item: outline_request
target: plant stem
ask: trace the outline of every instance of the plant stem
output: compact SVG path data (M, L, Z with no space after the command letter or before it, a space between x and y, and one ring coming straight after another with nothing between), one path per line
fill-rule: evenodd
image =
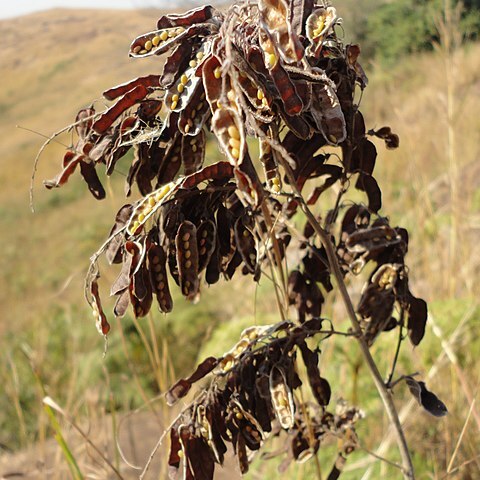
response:
M326 251L332 272L337 282L340 293L354 331L357 335L357 339L364 358L388 415L390 422L394 426L396 433L398 446L402 460L404 478L411 480L415 479L413 465L404 434L393 400L383 380L366 342L355 312L350 296L346 287L343 276L332 241L328 233L323 229L306 203L296 185L296 181L292 171L286 159L289 158L288 152L276 142L272 142L272 147L280 153L277 157L284 169L292 189L296 196L301 208L315 232L319 237Z

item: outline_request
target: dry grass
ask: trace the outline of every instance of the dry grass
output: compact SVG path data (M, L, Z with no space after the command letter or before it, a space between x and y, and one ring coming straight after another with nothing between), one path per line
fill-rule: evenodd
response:
M234 330L241 330L244 321L272 321L269 288L264 285L255 298L255 288L237 280L223 290L214 286L195 309L179 300L175 316L142 322L144 342L130 319L124 322L124 338L119 324L114 324L106 361L102 363L103 342L95 332L82 296L82 283L89 256L103 238L121 201L121 175L109 185L116 193L104 202L95 203L77 177L59 192L44 192L39 182L56 174L64 147L52 144L43 158L37 178L37 214L31 215L28 208L28 189L33 158L43 139L14 127L18 124L48 134L63 126L87 100L98 97L103 88L159 69L158 59L132 61L126 55L130 38L152 26L158 14L58 10L0 22L0 32L5 43L0 54L0 130L3 138L0 147L0 266L1 359L0 380L6 388L2 405L0 448L30 447L19 457L4 456L0 475L13 468L36 471L29 478L38 478L35 462L23 463L25 458L48 462L48 478L66 478L65 462L50 439L52 434L41 403L43 386L87 432L91 425L101 426L90 437L112 455L117 465L122 463L114 447L111 431L118 431L117 409L126 412L165 388L174 376L187 370L203 343L205 352L223 348ZM408 227L412 234L409 257L415 293L429 300L436 331L431 330L418 352L407 347L400 363L405 372L421 369L431 387L448 405L451 415L439 421L426 416L413 404L405 411L406 431L421 479L478 478L480 470L479 448L480 438L475 399L480 378L475 352L478 347L480 256L475 247L480 239L480 116L480 44L458 49L448 59L442 51L402 61L394 70L373 69L363 105L369 128L388 124L401 135L401 149L387 153L379 143L378 177L384 188L384 210L392 212L393 222ZM347 381L354 371L359 377L349 397L365 407L369 415L360 434L365 447L374 451L389 434L367 375L355 361L355 354L338 342L324 352L327 378L337 377ZM85 443L65 425L66 437L83 469L96 468L96 478L107 478L106 470ZM128 448L137 449L136 462L143 463L160 430L154 422L145 422L153 428L143 446L137 436ZM375 347L375 356L385 359L381 367L387 373L394 337ZM143 408L164 426L172 415L158 402ZM251 479L272 475L272 464L258 462ZM395 478L394 470L376 466L370 478ZM455 178L459 192L452 197L452 131L454 136ZM290 478L308 478L308 466L289 470ZM358 479L365 470L363 462L361 469L346 473L345 478ZM400 391L396 396L401 411L408 400ZM360 452L351 460L352 465L369 457ZM455 68L447 86L446 64ZM225 323L224 327L211 332L212 326ZM144 354L147 343L152 355ZM140 420L131 429L143 426Z

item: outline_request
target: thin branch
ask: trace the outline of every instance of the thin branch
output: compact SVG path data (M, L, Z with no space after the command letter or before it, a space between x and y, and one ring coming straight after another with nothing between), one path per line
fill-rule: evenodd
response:
M404 473L404 478L409 479L414 479L414 469L403 430L391 395L387 389L376 364L371 354L368 346L365 340L352 303L350 296L346 287L334 247L328 233L321 227L312 211L311 211L297 187L294 175L286 158L291 158L288 153L278 142L270 140L271 146L281 154L278 157L284 169L292 189L297 196L297 199L301 208L315 232L319 237L326 251L329 262L334 276L337 282L344 305L346 309L354 331L358 334L357 339L364 358L370 371L373 380L381 398L391 423L395 429L397 439L397 443L401 454Z

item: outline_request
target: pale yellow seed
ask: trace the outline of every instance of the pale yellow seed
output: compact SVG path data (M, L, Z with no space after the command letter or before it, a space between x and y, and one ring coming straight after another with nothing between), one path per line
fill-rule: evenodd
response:
M148 200L148 204L153 207L154 205L155 207L156 202L154 197L149 197Z
M171 106L171 110L174 110L177 106L177 101L172 101Z
M337 139L336 136L335 136L331 134L328 137L328 138L330 141L331 142L336 144L337 143Z
M197 110L200 111L201 111L202 107L204 106L204 102L199 102L197 105Z
M238 159L240 155L240 153L238 149L234 148L231 149L231 154L233 158Z
M198 65L197 64L196 60L192 60L189 62L189 66L192 68L194 68Z
M143 55L144 54L148 53L148 50L144 49L143 49L139 51L139 54Z
M173 101L174 101L178 102L179 98L179 95L177 94L173 94L171 99L173 103Z
M160 36L157 35L153 37L151 41L152 41L153 46L157 47L159 44L161 40Z
M137 46L133 48L132 52L135 54L138 54L142 49L143 48L139 45L137 45Z
M187 250L184 255L187 260L191 257L191 251L189 250Z
M267 60L268 66L269 68L273 68L275 66L277 59L275 54L272 53L268 55Z
M140 225L138 221L134 221L133 226L131 231L134 232L137 230Z
M189 133L189 132L191 128L189 124L187 123L184 128L185 133Z
M177 85L177 90L180 94L181 93L184 91L185 87L186 86L182 83L181 83Z
M183 33L186 30L182 27L178 27L176 30L176 33L179 34Z
M263 100L264 96L265 98L264 92L260 89L258 89L257 92L257 97L259 100Z
M235 415L236 418L240 420L241 419L243 418L243 414L241 412L237 412Z
M263 98L262 100L262 104L267 107L268 107L268 102L267 98Z
M193 122L192 119L188 119L187 122L187 124L191 127L193 126Z
M145 215L144 213L140 213L138 216L138 220L139 222L143 222L145 219Z
M183 74L181 77L181 83L185 85L188 83L188 78L186 74Z
M169 31L168 33L168 37L171 38L175 37L176 35L177 34L173 31Z
M196 153L198 149L197 145L193 145L192 148L192 152L195 153Z
M196 109L193 109L190 115L191 118L194 119L197 113Z
M199 61L203 59L204 55L205 54L201 51L199 51L198 53L197 51L196 57Z
M280 179L276 177L275 177L271 180L272 184L277 185L281 184L280 183Z
M281 187L278 185L273 185L271 188L274 193L279 193L281 191Z
M229 137L239 140L240 140L240 133L237 127L233 125L232 125L228 127L228 133Z
M163 41L167 40L168 36L168 33L165 31L163 31L160 35L160 39Z
M179 450L177 454L179 458L183 458L184 457L184 453L183 450Z
M235 100L235 95L233 91L234 90L229 90L227 93L227 98L231 101L229 102L234 102Z
M144 46L144 48L148 51L150 51L152 49L153 45L151 40L147 40Z
M238 149L240 149L240 140L239 140L235 138L231 138L230 137L229 142L230 147Z
M221 105L220 101L217 101L217 108L220 109L222 108L222 103Z
M143 212L142 213L146 216L152 211L152 207L150 205L146 205L143 209ZM140 217L141 213L139 216Z
M244 230L243 232L243 236L246 237L250 236L249 235L249 231L248 230Z
M220 67L216 67L213 73L214 73L214 77L217 79L220 79L221 77L221 69Z

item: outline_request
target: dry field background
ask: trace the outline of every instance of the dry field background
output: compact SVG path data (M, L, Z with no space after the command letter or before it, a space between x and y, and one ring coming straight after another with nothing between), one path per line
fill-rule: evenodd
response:
M130 461L142 465L173 414L157 397L173 379L189 371L197 357L226 350L244 326L255 321L268 324L277 320L271 306L272 293L267 283L257 289L241 279L205 290L201 303L192 307L178 297L176 312L166 317L157 315L136 323L130 318L113 324L106 356L103 360L104 341L96 332L81 291L89 256L103 240L123 199L122 169L107 183L109 196L102 203L93 200L79 178L74 177L59 191L44 191L40 180L53 177L59 168L64 145L52 144L41 159L35 183L35 215L29 211L29 186L33 160L44 139L16 125L49 135L72 120L79 108L100 97L102 90L142 74L159 71L159 58L133 61L126 56L131 38L155 25L158 12L122 12L57 10L1 21L0 86L0 385L0 478L69 478L68 465L53 436L52 424L41 400L48 393L126 478L135 478L135 470L124 464L114 443L117 436ZM430 320L426 338L416 351L405 345L400 365L405 373L419 370L447 405L451 413L440 421L426 415L401 391L397 399L420 479L480 479L480 407L475 403L480 377L480 310L479 306L480 252L480 44L470 44L448 51L440 45L433 53L403 59L387 70L376 64L365 65L371 81L361 101L368 128L389 124L401 137L400 149L388 153L378 144L377 176L384 190L384 210L390 213L393 223L408 227L411 237L408 259L415 292L430 303ZM327 375L340 379L334 394L361 405L368 415L359 429L362 446L395 459L397 455L388 432L388 424L357 351L337 341L323 351ZM90 478L114 478L112 471L82 436L57 414L67 444L82 473ZM344 478L358 479L368 470L371 458L362 450L350 458ZM383 372L387 372L395 339L387 336L373 348ZM255 461L250 479L274 476L276 461ZM375 463L368 478L397 478L398 473L386 464ZM311 478L309 465L292 466L286 478ZM163 478L160 449L149 478ZM329 307L335 321L341 323L343 313L333 299ZM117 272L108 270L105 286ZM234 479L234 465L224 475ZM445 39L455 40L455 35L447 32ZM68 134L58 139L68 145Z

